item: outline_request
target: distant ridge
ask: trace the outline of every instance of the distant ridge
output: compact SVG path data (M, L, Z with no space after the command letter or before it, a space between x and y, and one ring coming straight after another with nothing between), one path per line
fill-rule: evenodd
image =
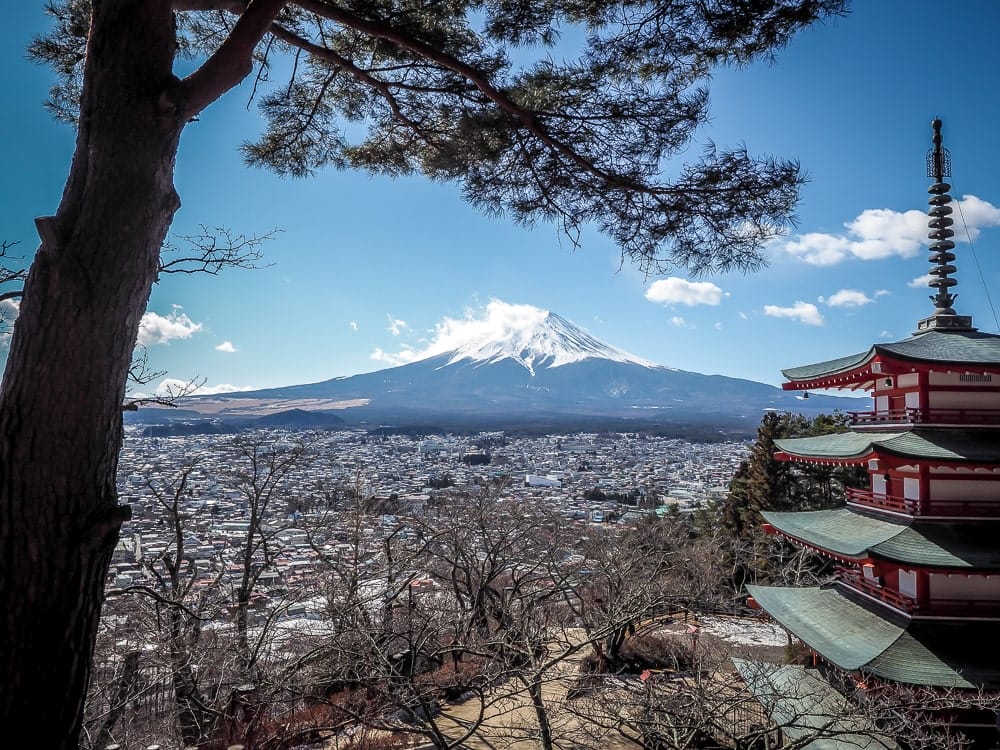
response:
M404 365L348 377L340 377L316 383L185 399L181 408L217 419L240 420L257 417L279 421L258 423L310 429L333 417L342 419L343 424L453 424L493 426L532 423L556 428L561 424L637 426L676 425L715 425L748 433L754 431L766 409L812 414L862 408L858 399L816 395L806 401L768 384L717 375L705 375L660 365L630 354L597 338L557 314L527 305L515 324Z

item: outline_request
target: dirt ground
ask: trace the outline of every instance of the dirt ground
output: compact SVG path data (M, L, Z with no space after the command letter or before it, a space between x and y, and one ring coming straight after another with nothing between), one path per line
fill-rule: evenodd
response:
M647 624L640 631L690 640L699 653L715 661L736 657L780 663L784 657L786 637L780 629L753 618L707 617L700 620L675 614ZM528 695L521 685L509 683L494 688L479 727L473 736L460 746L469 750L533 750L538 747L538 727ZM579 712L567 709L567 691L578 682L580 660L590 652L584 649L555 668L542 686L543 699L549 711L553 736L559 738L558 746L564 750L582 750L587 747L604 750L636 750L635 744L603 732ZM480 720L481 703L472 699L460 704L447 706L439 720L447 735L456 739L465 734L464 728ZM723 679L736 679L735 674L722 670ZM333 750L337 746L331 742L326 748ZM728 685L720 685L720 689L729 689ZM581 630L576 637L584 638Z

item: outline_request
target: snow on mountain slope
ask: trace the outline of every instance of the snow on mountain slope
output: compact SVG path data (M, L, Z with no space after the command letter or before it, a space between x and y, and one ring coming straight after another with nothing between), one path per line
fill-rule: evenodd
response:
M467 321L451 330L439 330L435 348L427 352L428 357L442 354L449 355L446 366L469 360L491 365L506 359L514 360L534 375L537 367L553 368L590 359L601 359L653 368L662 366L631 354L600 340L555 313L529 305L513 305L494 300L487 306L487 315L478 326L470 326Z

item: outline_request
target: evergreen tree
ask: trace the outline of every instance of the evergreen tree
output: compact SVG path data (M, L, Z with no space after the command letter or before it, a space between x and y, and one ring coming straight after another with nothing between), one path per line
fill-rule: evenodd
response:
M731 582L738 591L747 580L757 580L778 575L783 562L798 553L784 539L772 538L769 545L761 532L762 511L791 511L824 509L844 504L844 488L864 482L864 469L801 464L777 460L775 441L786 438L817 436L847 430L847 414L819 415L811 420L798 414L769 412L763 418L748 458L741 463L734 475L726 498L717 509L717 522L729 544L726 557L733 573ZM818 574L826 568L825 561L815 560L798 566L800 570Z

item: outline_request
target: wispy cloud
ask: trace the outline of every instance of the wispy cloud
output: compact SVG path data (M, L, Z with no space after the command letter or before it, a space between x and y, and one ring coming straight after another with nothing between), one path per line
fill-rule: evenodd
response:
M928 283L934 278L929 274L925 274L915 278L908 282L908 286L911 288L917 288L928 287Z
M405 364L416 360L422 358L419 352L409 347L405 347L398 352L394 353L387 352L380 348L376 348L371 352L370 357L373 361L382 362L394 366Z
M435 325L431 342L419 353L419 357L424 357L460 349L485 340L494 341L504 341L513 339L523 330L534 327L549 314L548 310L525 304L514 304L494 299L489 302L484 309L466 309L463 319L445 317Z
M687 306L706 305L716 306L720 304L723 297L728 295L722 289L712 282L693 282L677 277L670 277L653 282L646 291L645 298L652 302L668 305L677 304L682 304Z
M483 308L467 308L463 318L445 317L435 325L429 342L419 348L404 345L398 352L387 352L377 347L370 355L372 360L398 365L456 350L484 341L503 341L515 339L521 332L534 326L549 314L548 310L525 304L513 304L494 299Z
M234 353L239 350L233 345L233 343L227 340L217 345L215 348L216 351L227 353Z
M357 322L352 320L348 324L352 331L356 332L359 330L359 326Z
M387 317L389 324L386 330L390 332L394 336L399 336L408 326L407 322L400 319L396 319L391 315L387 313Z
M764 310L764 314L771 317L793 319L803 324L817 326L823 325L824 320L816 305L798 300L794 305L785 307L773 305L765 305Z
M687 321L681 316L673 316L670 320L671 324L676 327L681 328L694 328L695 326Z
M172 340L179 339L187 339L202 329L202 324L194 322L180 307L175 305L168 315L162 316L154 312L147 312L141 317L137 339L138 344L147 346L167 343Z
M807 263L824 266L836 264L848 259L874 260L897 256L905 258L913 257L930 242L926 238L928 216L921 210L898 211L881 208L866 210L844 225L846 231L842 233L808 233L789 237L776 243L785 252ZM1000 208L973 195L964 195L960 201L956 201L956 241L966 241L964 226L968 228L968 234L974 241L985 227L1000 226Z

